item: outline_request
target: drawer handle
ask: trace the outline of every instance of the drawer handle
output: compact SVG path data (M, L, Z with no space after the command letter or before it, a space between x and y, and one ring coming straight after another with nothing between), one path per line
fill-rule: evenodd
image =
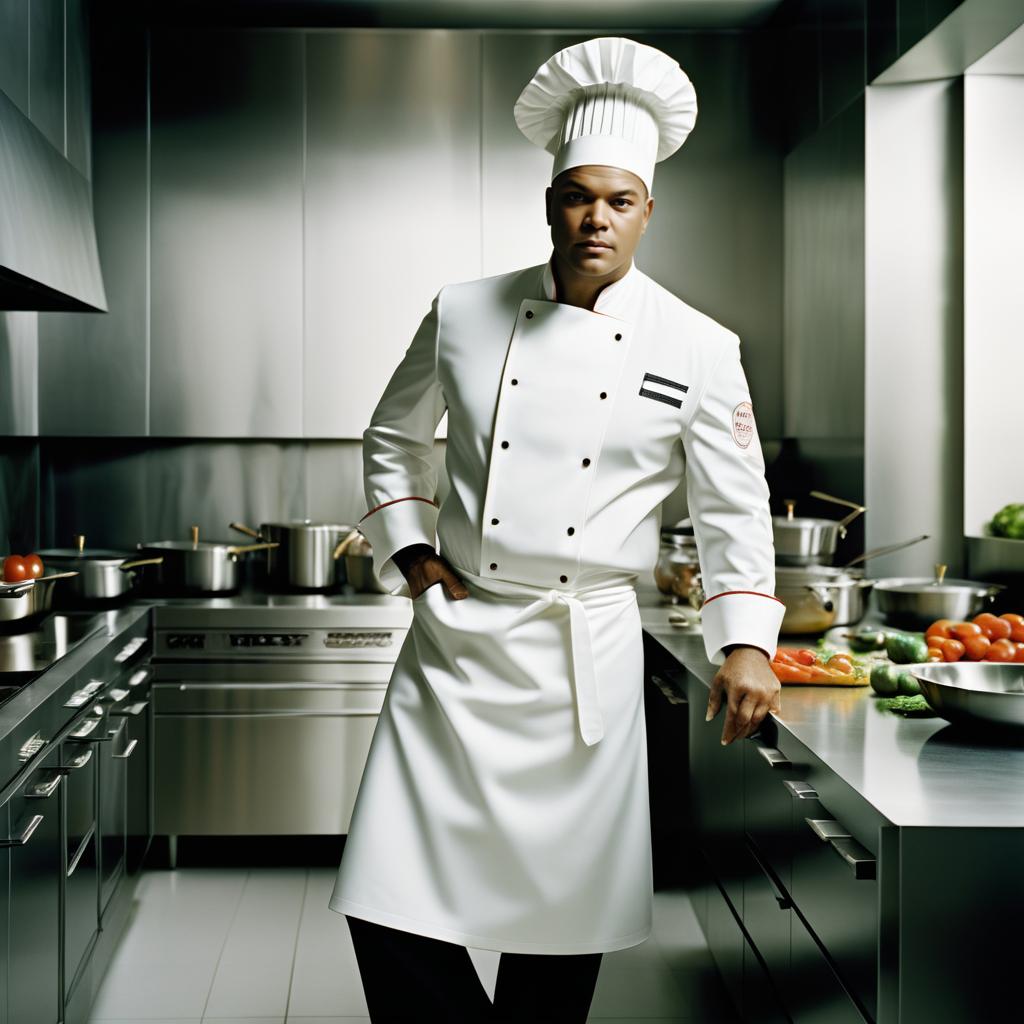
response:
M772 873L763 862L748 833L747 838L748 850L771 888L773 896L777 903L780 910L787 910L792 909L793 905L791 898L784 892Z
M50 781L37 783L25 791L25 797L32 798L46 799L52 796L58 787L62 778L62 773L58 771Z
M129 688L133 688L139 686L149 678L150 673L148 669L140 669L131 676L128 681L127 684Z
M24 829L20 835L9 839L0 840L0 847L5 847L24 846L29 840L34 832L44 819L44 815L38 814L32 816Z
M673 685L656 673L652 673L650 677L652 682L666 698L670 704L686 704L687 700L678 691Z
M123 753L111 755L113 758L120 759L127 759L130 757L138 742L138 738L131 740L125 749Z
M74 770L82 769L91 759L94 751L90 748L80 755L72 760L69 764L58 766L57 770L65 774L67 774Z
M149 701L142 701L127 706L122 709L115 709L110 712L111 717L138 716L148 705Z
M792 763L781 750L766 745L756 739L752 738L756 749L758 753L767 763L773 769L781 769L786 770L792 768Z
M806 818L806 822L818 837L829 844L851 869L856 880L874 880L876 876L876 859L851 836L844 826L834 819L814 819Z
M797 799L812 800L818 799L818 794L816 790L806 782L791 780L785 780L783 784L787 789L792 797Z

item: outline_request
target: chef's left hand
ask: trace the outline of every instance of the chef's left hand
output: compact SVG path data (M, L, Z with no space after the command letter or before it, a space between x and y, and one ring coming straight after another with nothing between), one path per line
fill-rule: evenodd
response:
M768 712L781 713L781 687L778 679L770 667L767 655L757 647L735 646L730 649L724 662L712 681L706 717L709 722L718 714L725 695L727 712L721 740L723 746L738 738L745 738L755 733Z

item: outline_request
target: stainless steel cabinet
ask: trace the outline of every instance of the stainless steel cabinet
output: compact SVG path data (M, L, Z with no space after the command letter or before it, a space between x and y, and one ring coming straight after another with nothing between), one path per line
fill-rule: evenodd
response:
M305 298L304 435L311 437L360 437L385 386L437 291L446 283L480 276L480 39L474 32L312 32L306 36L307 141L305 208Z
M152 201L150 432L155 436L296 437L302 433L303 35L289 32L161 31L153 35L151 63L152 143Z
M56 1024L62 1017L62 1003L59 980L60 936L59 932L62 861L61 796L62 775L56 770L58 759L55 751L32 773L9 801L10 831L9 869L8 960L7 1000L9 1020L18 1024Z

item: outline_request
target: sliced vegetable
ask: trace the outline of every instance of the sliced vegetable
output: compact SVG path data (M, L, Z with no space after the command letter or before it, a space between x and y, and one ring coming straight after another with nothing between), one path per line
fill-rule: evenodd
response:
M798 684L817 684L854 686L868 684L866 674L850 655L825 651L819 655L808 649L779 648L771 662L771 666L780 682Z
M906 717L935 717L936 715L922 695L906 696L898 696L878 701L877 705L880 709L900 714Z

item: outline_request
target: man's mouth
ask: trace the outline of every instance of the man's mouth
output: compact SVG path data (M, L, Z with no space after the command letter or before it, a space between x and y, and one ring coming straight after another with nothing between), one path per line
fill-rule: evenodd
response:
M577 247L596 250L610 250L612 247L607 243L591 240L576 243Z

